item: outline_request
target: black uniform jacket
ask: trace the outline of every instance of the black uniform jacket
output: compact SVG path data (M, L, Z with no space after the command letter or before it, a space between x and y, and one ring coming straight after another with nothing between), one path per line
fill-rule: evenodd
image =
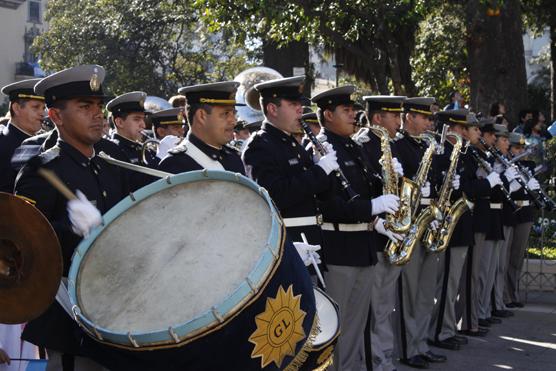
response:
M476 174L478 165L469 152L460 154L456 172L460 177L460 190L452 190L451 199L452 204L464 195L469 201L475 203L477 199L489 196L491 191L489 182L485 179L479 179ZM471 210L463 214L460 218L452 236L449 245L451 247L470 246L474 244L473 227L473 216L475 211ZM450 158L452 153L453 147L452 143L446 142L444 153L438 156L433 163L436 176L443 179L436 183L441 184L450 165Z
M369 170L374 178L381 179L382 170L382 166L379 162L382 156L381 142L380 138L369 129L365 128L358 133L356 137L364 136L368 138L368 141L361 143L365 157L369 165ZM374 233L377 251L382 252L389 240L387 237L377 233ZM372 193L377 197L383 194L382 184L378 182L374 182L375 188ZM390 145L392 157L398 157L397 148L395 144L395 141L391 140ZM385 214L380 216L384 218Z
M368 168L369 159L364 159L364 155L360 146L351 139L339 136L325 129L323 133L336 151L338 162L342 171L349 182L352 189L360 196L350 202L341 187L339 180L336 180L334 196L321 203L321 207L324 222L333 223L337 229L337 223L347 224L364 223L370 223L374 218L372 214L371 199L376 197L377 184L381 187L380 181L372 176ZM323 230L323 251L327 264L350 266L367 266L376 264L376 239L373 232L369 231L346 232L337 230L332 231Z
M64 141L59 140L56 146L39 155L44 167L55 172L65 185L74 192L79 189L96 207L103 214L129 193L127 174L123 169L109 164L98 157L89 159ZM15 193L34 201L36 206L46 217L54 228L60 242L63 258L63 275L67 276L71 261L71 257L81 238L73 233L67 211L67 200L27 164L18 174L15 186ZM57 303L53 303L46 312L36 319L29 322L25 328L22 338L34 344L72 354L78 354L80 337L82 333L74 322Z
M7 123L9 124L0 131L0 192L13 193L14 182L16 178L17 172L11 165L11 160L15 150L26 139L30 137L30 136L19 129L11 123Z
M117 145L126 156L129 160L130 163L150 167L155 169L158 164L159 160L152 151L147 150L145 153L147 163L144 163L142 156L142 144L128 139L116 133L115 132L110 140Z
M328 198L333 182L333 175L328 176L322 168L313 163L312 155L296 141L294 137L275 127L270 123L265 121L258 132L251 136L243 153L243 159L248 175L261 186L267 189L283 218L305 217L316 216L320 214L317 203L317 198ZM316 225L297 227L287 227L288 237L293 241L301 241L300 233L304 233L311 244L322 244L322 236L320 227Z
M228 146L224 146L220 149L210 146L203 142L190 132L188 136L189 141L210 158L221 163L225 170L240 173L245 175L245 170L240 156L237 150ZM187 154L187 146L182 144L171 150L168 155L160 162L159 167L160 170L176 174L196 170L201 170L204 168Z

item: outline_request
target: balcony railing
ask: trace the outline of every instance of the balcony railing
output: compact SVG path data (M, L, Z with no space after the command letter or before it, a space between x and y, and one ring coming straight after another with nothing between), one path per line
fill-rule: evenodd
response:
M16 9L22 4L26 1L24 0L0 0L0 7L3 7L12 9Z

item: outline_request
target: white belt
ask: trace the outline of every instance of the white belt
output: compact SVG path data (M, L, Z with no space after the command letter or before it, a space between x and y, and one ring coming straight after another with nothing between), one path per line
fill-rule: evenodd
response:
M520 207L529 206L530 206L530 201L528 200L519 200L515 201L516 205Z
M490 208L493 209L501 209L503 208L503 204L501 203L490 203Z
M430 198L421 198L420 203L422 205L431 205L432 199Z
M323 222L320 229L327 231L353 232L370 231L370 227L372 223L356 223L352 224L334 223Z
M283 220L283 224L287 227L297 227L306 226L317 225L321 224L321 217L320 215L318 216L296 217L288 218L284 218Z

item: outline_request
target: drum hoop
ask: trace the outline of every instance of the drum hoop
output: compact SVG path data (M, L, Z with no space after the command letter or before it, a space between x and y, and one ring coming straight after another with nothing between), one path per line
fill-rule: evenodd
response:
M267 191L248 178L238 173L215 170L203 170L184 173L156 181L144 187L122 200L103 216L103 224L92 231L88 238L83 239L75 251L73 255L68 277L68 288L71 304L75 309L74 318L87 333L97 341L115 347L137 351L180 347L192 341L199 339L223 327L239 314L253 302L257 300L268 284L272 279L282 260L286 235L280 216ZM206 322L206 317L212 314L210 309L184 323L174 324L167 329L161 329L144 333L118 333L98 326L83 315L78 305L76 284L79 274L81 265L89 249L95 240L110 223L131 208L138 202L155 194L159 191L167 189L177 185L204 180L221 180L243 185L257 192L266 202L271 212L272 226L265 250L248 275L250 282L242 281L229 296L224 298L216 305L216 309L223 307L229 308L222 317L201 325L195 325L196 321ZM140 344L134 343L133 337L139 338L150 337L163 337L163 340L148 340ZM226 302L247 289L247 295L243 295L231 305ZM182 332L187 324L195 328L180 336L175 332ZM252 289L251 284L256 288L256 292Z
M311 352L316 352L320 351L334 343L341 333L340 319L339 314L339 306L328 294L318 287L314 287L313 289L323 295L333 306L338 317L338 328L335 333L334 336L325 342L318 346L315 346L314 341L310 351ZM322 318L319 318L320 322L322 322Z

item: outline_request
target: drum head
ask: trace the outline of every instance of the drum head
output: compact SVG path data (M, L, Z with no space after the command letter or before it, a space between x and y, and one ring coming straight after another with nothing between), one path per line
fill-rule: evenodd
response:
M320 331L316 337L315 341L313 343L313 347L317 347L329 341L338 334L339 326L339 315L336 306L328 296L318 289L314 290L315 295L316 307L319 320L319 327Z
M145 333L158 330L167 330L169 326L185 323L208 311L232 293L242 283L255 265L267 243L272 224L272 217L269 205L257 192L241 184L228 181L217 181L209 179L180 184L164 189L134 204L103 229L91 245L82 259L76 281L77 302L83 315L95 325L112 332L123 333Z

